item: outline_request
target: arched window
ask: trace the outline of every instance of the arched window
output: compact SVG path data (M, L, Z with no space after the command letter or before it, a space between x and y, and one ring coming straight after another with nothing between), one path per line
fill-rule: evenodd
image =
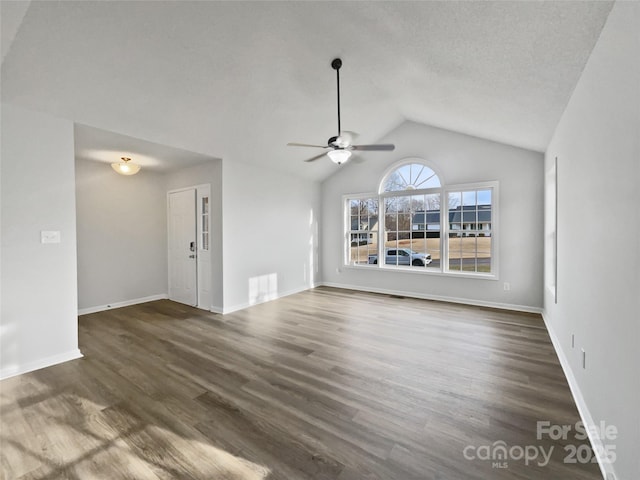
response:
M436 188L440 187L441 183L439 178L432 168L422 163L410 162L412 163L405 163L394 169L385 176L381 184L380 193Z
M434 168L419 158L411 158L392 166L383 177L379 185L378 194L345 195L345 226L346 234L345 265L408 269L415 271L466 274L480 274L494 276L496 271L494 235L496 219L497 182L450 186L446 186Z

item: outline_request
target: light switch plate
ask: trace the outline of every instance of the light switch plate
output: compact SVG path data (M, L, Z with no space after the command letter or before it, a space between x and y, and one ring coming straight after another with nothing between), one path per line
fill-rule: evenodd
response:
M61 242L61 238L60 231L41 231L41 243L45 244L50 243L59 243Z

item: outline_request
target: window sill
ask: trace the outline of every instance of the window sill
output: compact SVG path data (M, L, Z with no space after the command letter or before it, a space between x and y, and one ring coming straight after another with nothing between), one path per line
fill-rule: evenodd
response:
M481 273L459 272L453 271L445 272L440 269L425 267L416 268L418 267L389 266L367 265L369 264L355 265L347 264L342 266L344 268L354 270L382 271L387 272L395 272L422 275L467 278L496 281L499 280L498 275L491 273Z

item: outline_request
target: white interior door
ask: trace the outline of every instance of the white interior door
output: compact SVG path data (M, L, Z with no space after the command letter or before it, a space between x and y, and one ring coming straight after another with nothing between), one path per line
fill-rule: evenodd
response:
M192 306L197 306L197 256L196 233L196 188L182 191L169 193L168 207L169 211L169 239L168 243L169 257L169 299Z

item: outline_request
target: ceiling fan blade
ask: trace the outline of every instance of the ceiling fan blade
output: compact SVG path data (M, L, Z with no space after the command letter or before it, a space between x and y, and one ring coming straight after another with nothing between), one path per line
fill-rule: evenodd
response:
M313 157L303 161L307 162L312 162L317 160L327 155L325 154L327 153L323 153Z
M349 147L351 150L368 151L391 151L395 149L395 145L391 144L374 144L372 145L353 145Z
M287 146L309 147L320 148L328 148L327 144L323 146L319 145L315 145L299 143L291 142L292 143L287 143Z

